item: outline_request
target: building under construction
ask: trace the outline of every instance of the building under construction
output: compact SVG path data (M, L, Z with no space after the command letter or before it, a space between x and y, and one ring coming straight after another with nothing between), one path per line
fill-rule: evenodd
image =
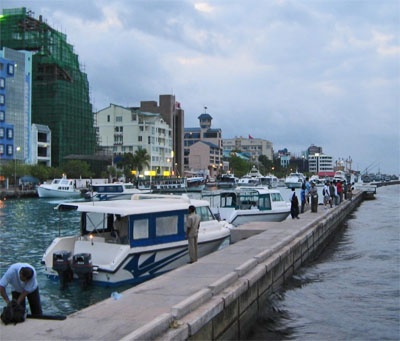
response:
M52 143L52 166L61 166L69 155L94 155L96 147L96 136L93 121L93 114L89 96L89 86L87 76L80 68L78 57L74 52L73 46L67 43L66 35L52 28L42 20L40 15L38 20L33 17L33 13L23 8L17 9L3 9L3 14L0 18L0 48L6 47L16 50L24 50L33 52L32 65L32 123L47 125L51 129Z

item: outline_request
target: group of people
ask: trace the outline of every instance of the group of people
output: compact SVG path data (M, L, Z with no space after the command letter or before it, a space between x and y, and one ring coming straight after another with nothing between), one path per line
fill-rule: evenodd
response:
M338 181L332 180L334 181L326 181L323 188L322 192L324 197L324 204L325 208L332 207L338 205L345 199L352 200L353 184L348 185L345 181Z
M334 181L326 181L322 190L324 208L332 207L338 205L345 199L352 200L353 184L348 184L344 181L332 180ZM308 176L302 184L300 194L300 204L298 199L294 188L292 188L291 203L291 215L292 219L299 219L299 213L304 213L305 207L306 205L310 204L310 198L318 198L318 193L316 185L313 181L310 182ZM316 212L316 210L312 210L312 212Z
M291 203L291 215L292 219L299 219L299 214L304 212L306 204L310 204L310 198L314 197L318 198L318 193L317 188L314 182L310 182L308 176L302 184L300 194L300 200L301 200L300 204L295 191L295 188L292 188Z

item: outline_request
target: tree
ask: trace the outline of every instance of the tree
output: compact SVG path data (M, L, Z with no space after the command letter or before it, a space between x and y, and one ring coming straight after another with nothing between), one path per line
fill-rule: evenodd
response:
M150 155L148 154L146 149L140 148L135 152L135 153L133 157L134 161L134 163L138 172L142 172L142 171L146 166L146 168L150 168Z
M263 166L264 172L265 173L272 173L273 162L265 155L260 155L258 159L259 163Z
M92 177L93 173L90 171L90 167L88 163L84 161L76 160L70 160L63 166L63 170L69 178L88 178Z
M229 162L230 168L235 175L237 177L241 177L247 173L248 171L248 161L245 160L233 154L229 159Z

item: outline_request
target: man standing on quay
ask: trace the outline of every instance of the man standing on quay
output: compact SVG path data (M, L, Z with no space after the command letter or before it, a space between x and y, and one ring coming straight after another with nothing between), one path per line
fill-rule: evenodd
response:
M186 226L187 230L186 233L188 240L188 244L190 260L190 263L193 263L197 261L197 246L198 231L200 224L200 216L196 214L196 210L194 206L192 205L190 206L189 207L189 214L187 219Z

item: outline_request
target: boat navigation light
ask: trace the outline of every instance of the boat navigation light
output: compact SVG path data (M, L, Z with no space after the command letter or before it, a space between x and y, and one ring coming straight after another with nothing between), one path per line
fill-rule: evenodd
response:
M93 235L91 234L90 233L89 237L91 241L91 245L95 244L93 242Z

